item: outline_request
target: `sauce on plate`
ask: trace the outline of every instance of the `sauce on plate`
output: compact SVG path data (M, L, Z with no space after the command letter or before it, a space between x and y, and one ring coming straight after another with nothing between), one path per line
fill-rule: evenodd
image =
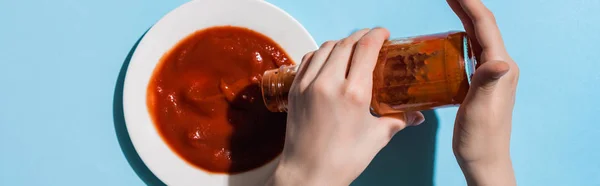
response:
M281 47L271 39L257 32L245 28L229 26L220 26L197 31L181 41L170 51L165 54L154 71L147 90L147 105L155 125L163 139L173 151L190 164L205 170L216 173L238 173L248 171L268 163L281 153L284 145L286 121L286 113L272 113L264 106L259 85L264 71L277 68L283 65L293 65L294 63Z

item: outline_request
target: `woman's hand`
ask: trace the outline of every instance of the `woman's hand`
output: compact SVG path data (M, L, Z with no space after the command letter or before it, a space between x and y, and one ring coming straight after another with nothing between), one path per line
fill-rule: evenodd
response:
M363 171L378 152L389 142L393 135L407 126L419 124L425 119L420 112L412 112L393 117L374 117L369 111L372 91L372 74L382 45L389 36L387 29L377 28L371 30L367 29L361 30L342 40L325 42L320 49L305 56L290 92L289 99L286 144L278 167L269 184L274 185L325 185L329 186L342 185L349 185Z
M507 186L516 184L509 151L513 108L515 101L515 95L519 74L518 66L511 58L506 50L499 30L493 15L480 0L446 0L461 20L469 36L474 42L474 50L477 55L480 65L473 77L472 86L465 100L462 104L457 115L454 131L453 144L454 153L464 173L469 185L498 185Z

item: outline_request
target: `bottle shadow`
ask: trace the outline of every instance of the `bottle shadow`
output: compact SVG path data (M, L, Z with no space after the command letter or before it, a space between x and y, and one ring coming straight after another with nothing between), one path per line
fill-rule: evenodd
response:
M124 81L128 66L130 62L132 56L140 41L146 33L144 33L137 41L132 47L124 61L119 73L115 87L113 99L113 116L114 126L118 141L121 149L129 164L138 176L146 185L157 186L166 185L152 173L140 158L133 145L128 132L126 126L123 109L123 95Z
M375 185L383 186L388 185L404 185L427 186L433 186L433 175L435 152L435 147L437 131L439 122L437 116L434 111L424 111L426 122L416 127L409 127L396 134L386 147L378 154L363 173L351 184L352 186Z

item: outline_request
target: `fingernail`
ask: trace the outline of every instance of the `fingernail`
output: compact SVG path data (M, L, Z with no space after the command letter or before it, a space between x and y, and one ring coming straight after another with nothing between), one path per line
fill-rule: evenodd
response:
M380 26L377 26L372 29L375 30L385 31L388 38L390 35L390 31L384 27Z
M417 117L417 118L413 126L418 126L424 123L425 122L425 118L423 117Z
M425 121L425 118L420 114L411 113L407 113L406 115L407 119L407 124L410 126L417 126L421 124Z

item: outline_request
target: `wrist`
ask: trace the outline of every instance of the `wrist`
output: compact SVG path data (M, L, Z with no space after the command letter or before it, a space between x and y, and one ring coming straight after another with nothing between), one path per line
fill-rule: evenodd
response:
M318 185L315 177L308 174L307 170L304 169L300 166L292 163L283 162L285 161L280 161L278 165L268 183L267 186L293 186L314 185Z
M327 176L326 172L319 168L310 168L305 166L305 164L300 164L283 161L280 161L277 167L271 177L268 181L266 185L269 186L303 186L307 185L314 186L323 186L344 185L348 185L351 183L346 183L341 178L344 176L338 175L339 176L330 175L332 176Z
M514 175L514 171L512 166L512 162L509 156L499 157L486 159L482 159L475 161L465 161L458 158L457 159L467 181L468 185L473 186L511 186L516 185L516 180Z
M280 161L274 172L269 180L266 185L269 186L290 186L301 185L303 184L303 180L298 178L303 177L305 177L297 173L298 171L288 165L285 165Z

